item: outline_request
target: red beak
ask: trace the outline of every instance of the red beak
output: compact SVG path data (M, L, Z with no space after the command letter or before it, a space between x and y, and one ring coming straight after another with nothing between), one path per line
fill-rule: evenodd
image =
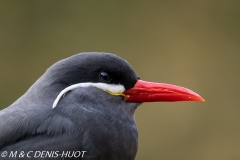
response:
M181 101L197 101L201 102L205 101L203 98L196 93L186 88L174 85L161 83L148 82L146 81L138 80L133 88L131 88L122 93L125 95L126 101L127 102L147 102L166 101L170 102Z

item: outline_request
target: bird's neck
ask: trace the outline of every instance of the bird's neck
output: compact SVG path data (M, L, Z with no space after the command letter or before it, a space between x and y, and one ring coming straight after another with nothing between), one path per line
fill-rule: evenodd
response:
M44 75L38 79L27 91L27 92L16 101L12 104L15 105L15 104L20 105L44 105L52 106L54 101L59 93L65 88L67 87L67 84L59 83L57 83L52 80L46 80L46 76Z

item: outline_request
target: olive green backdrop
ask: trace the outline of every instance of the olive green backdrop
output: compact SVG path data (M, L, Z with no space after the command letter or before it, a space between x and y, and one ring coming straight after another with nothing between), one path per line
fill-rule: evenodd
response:
M124 0L120 1L112 0L92 1L86 0L0 0L0 109L8 106L24 93L45 71L50 65L61 59L83 51L101 51L114 53L126 59L133 67L141 79L152 81L170 83L183 86L193 90L200 94L207 101L203 103L188 102L172 103L146 103L139 107L135 116L139 132L139 148L136 160L236 160L240 159L240 75L240 0L205 0L201 1L193 0L172 0L156 1Z

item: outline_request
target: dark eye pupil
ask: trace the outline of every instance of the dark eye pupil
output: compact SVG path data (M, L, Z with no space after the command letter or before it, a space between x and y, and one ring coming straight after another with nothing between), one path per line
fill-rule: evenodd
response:
M111 80L111 76L107 73L105 72L101 72L99 76L100 81L105 82L109 82Z

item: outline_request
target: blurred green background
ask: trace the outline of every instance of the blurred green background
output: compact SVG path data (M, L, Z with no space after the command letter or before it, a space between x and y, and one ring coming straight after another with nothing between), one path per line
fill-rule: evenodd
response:
M231 160L240 160L240 83L240 0L205 0L201 1L191 0L176 1L172 0L156 1L124 0L120 1L110 0L99 1L75 0L68 1L60 0L0 0L0 105L1 109L7 107L25 92L45 71L51 65L61 59L83 51L101 51L114 53L127 60L142 79L150 81L170 83L186 87L200 94L207 101L203 103L186 102L174 103L144 103L136 112L136 120L139 131L139 147L136 159L141 160Z

